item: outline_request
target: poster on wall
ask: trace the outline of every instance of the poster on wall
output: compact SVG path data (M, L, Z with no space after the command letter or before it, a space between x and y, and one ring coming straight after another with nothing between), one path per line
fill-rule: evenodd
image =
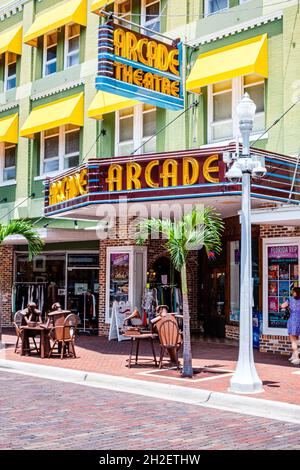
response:
M279 245L268 247L268 326L272 328L286 328L287 320L283 320L283 315L281 309L281 304L290 297L292 288L298 286L298 245Z

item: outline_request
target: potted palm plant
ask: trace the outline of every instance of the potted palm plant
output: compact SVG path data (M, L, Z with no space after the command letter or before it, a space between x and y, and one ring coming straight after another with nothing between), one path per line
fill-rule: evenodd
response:
M28 245L28 253L30 261L34 256L39 254L42 250L44 243L35 229L30 222L23 220L13 220L6 224L0 224L0 247L8 237L16 235L23 237L27 241ZM4 292L0 291L0 349L2 346L2 327L3 293Z
M191 212L183 215L181 219L177 220L152 218L139 223L139 235L137 241L138 244L143 244L148 237L149 232L161 234L166 240L165 245L175 269L179 271L181 277L181 281L183 304L183 362L182 377L193 377L192 359L190 325L190 318L188 298L187 271L187 261L189 253L193 250L198 250L204 248L208 254L212 252L218 254L221 250L221 236L223 229L223 223L220 215L212 207L200 208L194 207Z

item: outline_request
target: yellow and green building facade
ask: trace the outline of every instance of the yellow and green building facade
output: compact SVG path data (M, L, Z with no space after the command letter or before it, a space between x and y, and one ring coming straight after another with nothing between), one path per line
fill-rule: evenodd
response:
M260 346L262 350L285 352L287 347L285 328L273 312L284 293L281 281L298 282L295 266L299 259L286 262L293 264L281 279L278 266L278 278L269 279L270 266L276 265L276 255L269 259L270 247L300 246L298 223L299 177L298 171L300 104L295 106L272 128L273 123L300 98L300 15L296 1L274 2L267 0L118 0L114 1L88 0L11 0L0 7L0 219L4 223L13 218L31 219L45 240L45 250L39 259L30 264L26 258L26 247L21 240L11 240L2 249L2 260L8 267L0 280L0 286L4 296L4 324L10 326L13 312L29 284L47 287L56 283L56 297L64 306L85 315L86 327L105 334L109 327L109 298L112 254L128 253L130 278L129 289L135 289L134 273L141 269L144 282L132 296L130 301L139 303L149 273L163 264L164 249L156 242L139 252L128 235L128 240L100 242L93 227L92 212L58 212L50 217L44 212L46 184L87 165L101 168L101 162L149 161L167 156L175 159L190 156L208 158L233 149L238 132L236 105L246 91L258 106L251 140L265 157L269 154L268 181L255 198L253 217L253 240L255 308L263 315ZM125 26L145 34L151 36L158 32L173 40L180 39L183 44L181 77L184 87L184 110L197 100L197 105L185 113L153 106L143 102L97 90L95 84L98 68L98 27L109 19L102 10L113 13L116 22L129 21ZM206 178L197 188L198 197L217 207L225 218L224 249L219 259L208 261L198 252L190 268L192 324L194 332L237 339L238 334L238 291L240 236L238 213L240 197L238 188L231 198L204 186L213 182ZM86 291L94 296L92 304L82 303L81 296ZM219 160L220 184L224 182L224 168ZM269 189L280 183L280 197ZM176 191L171 191L166 200L176 199Z

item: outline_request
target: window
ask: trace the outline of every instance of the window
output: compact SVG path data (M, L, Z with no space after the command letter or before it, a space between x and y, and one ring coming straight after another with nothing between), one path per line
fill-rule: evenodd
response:
M205 0L205 13L206 15L210 15L229 8L229 1L227 0Z
M40 174L46 174L61 171L77 166L79 164L80 144L80 129L72 125L66 125L42 132L41 137L41 165Z
M142 7L142 26L144 26L150 29L154 32L160 32L160 0L143 0ZM146 35L147 33L151 35L152 34L146 31Z
M211 141L220 140L232 137L233 132L232 119L232 81L228 80L212 85L212 111L211 134Z
M122 18L128 21L131 21L132 1L130 0L116 0L114 3L114 13L121 18ZM126 27L130 28L130 26L126 24ZM122 24L122 22L119 23Z
M53 32L44 36L44 69L43 71L45 76L55 73L57 70L57 32Z
M17 58L16 54L12 53L7 53L5 56L5 90L8 91L14 88L16 88L17 77L16 70L17 62Z
M243 77L243 91L248 93L251 99L255 102L256 106L256 113L253 130L254 132L258 132L265 129L265 117L264 94L264 79L257 75L253 74Z
M251 74L246 76L220 82L209 86L208 89L208 143L235 138L239 133L239 125L236 114L236 107L243 94L247 92L256 104L256 115L254 121L253 134L265 130L264 91L265 87L263 78L255 74Z
M16 145L2 143L1 146L1 152L2 156L1 161L1 167L0 182L13 182L16 178Z
M156 127L156 108L146 104L144 104L116 112L116 151L117 155L129 155L136 149L148 140L155 133ZM155 152L156 148L156 138L152 138L145 146L140 149L137 153L146 153Z
M80 25L76 24L71 24L73 25L66 26L65 33L65 69L79 64L80 56Z

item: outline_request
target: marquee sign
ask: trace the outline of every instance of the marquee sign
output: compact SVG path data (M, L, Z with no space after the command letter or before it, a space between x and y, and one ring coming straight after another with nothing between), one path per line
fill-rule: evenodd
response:
M99 165L99 171L94 176L92 182L99 182L97 189L107 194L112 194L125 191L143 190L166 188L190 187L197 184L206 183L220 183L219 154L214 154L204 158L196 158L192 156L184 156L180 158L151 159L150 161L140 162L121 162ZM88 168L82 168L75 172L67 175L50 183L49 190L48 204L51 206L77 198L88 193Z
M213 198L233 196L241 196L241 184L228 182L225 177L226 167L223 161L223 152L235 151L235 144L226 147L198 149L141 155L120 157L91 159L86 163L61 175L45 181L45 216L72 217L76 214L83 218L87 207L91 210L92 206L105 203L118 204L125 198L130 203L154 201L193 200L199 200L204 199L207 203ZM286 185L287 178L292 179L290 167L291 163L285 163L280 155L256 149L256 154L265 156L267 168L271 175L258 181L252 180L251 192L253 197L266 201L286 201L289 197L289 189ZM299 203L298 185L294 191L293 200Z
M112 23L99 26L98 69L98 74L96 78L96 85L97 89L147 103L151 105L167 109L180 110L184 107L182 76L182 46L180 42L176 45L168 45L153 38L136 32Z

